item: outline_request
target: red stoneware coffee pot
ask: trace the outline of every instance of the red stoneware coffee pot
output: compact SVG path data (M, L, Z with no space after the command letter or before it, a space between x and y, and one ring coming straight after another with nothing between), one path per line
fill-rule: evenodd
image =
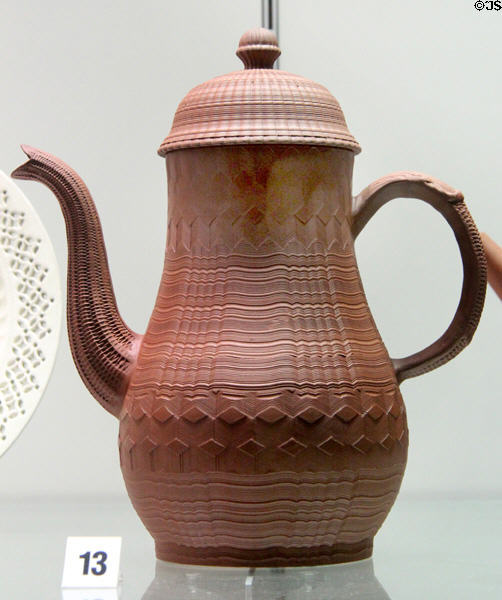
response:
M30 159L12 175L45 183L59 199L66 221L69 249L68 288L68 330L75 363L90 393L121 422L119 436L121 465L130 498L155 541L158 559L212 565L303 565L351 561L371 556L374 536L394 502L405 468L408 440L405 410L398 386L404 379L430 371L451 359L468 344L480 319L486 287L486 267L481 241L460 192L434 178L414 172L398 172L378 180L353 199L351 189L353 162L360 147L349 131L338 102L324 87L307 79L271 68L280 51L271 30L251 30L242 37L237 53L246 68L211 80L190 91L177 109L171 131L158 150L166 161L169 187L168 224L165 264L156 304L144 337L131 331L119 316L111 283L101 228L91 195L79 176L59 159L31 147L22 147ZM397 197L419 198L437 209L451 225L459 245L465 271L460 304L447 331L426 349L401 359L390 359L368 308L354 254L354 239L379 207Z

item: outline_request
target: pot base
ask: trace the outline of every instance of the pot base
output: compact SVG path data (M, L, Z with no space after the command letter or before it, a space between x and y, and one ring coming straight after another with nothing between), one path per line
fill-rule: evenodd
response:
M330 546L280 547L271 547L260 549L242 549L230 547L207 547L201 548L185 546L168 543L156 543L156 555L159 560L187 564L212 566L253 567L280 567L307 566L353 562L371 557L373 548L373 539L366 539L352 544L342 543Z

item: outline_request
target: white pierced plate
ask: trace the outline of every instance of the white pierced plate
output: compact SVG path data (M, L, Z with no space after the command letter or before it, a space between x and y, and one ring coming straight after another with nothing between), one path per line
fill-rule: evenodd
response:
M42 396L50 376L59 342L61 319L61 294L59 274L55 253L48 234L34 208L11 178L0 171L0 457L22 431L32 415Z

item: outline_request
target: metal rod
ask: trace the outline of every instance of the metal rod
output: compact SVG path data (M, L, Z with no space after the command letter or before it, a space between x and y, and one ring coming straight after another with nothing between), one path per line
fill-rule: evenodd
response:
M279 0L262 0L262 27L273 30L275 33L279 43ZM275 63L274 68L279 68L279 59L277 59Z

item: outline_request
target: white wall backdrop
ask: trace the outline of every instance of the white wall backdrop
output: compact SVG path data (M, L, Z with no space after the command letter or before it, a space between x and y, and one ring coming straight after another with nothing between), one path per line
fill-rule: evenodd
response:
M216 75L241 68L234 52L241 33L260 24L259 0L202 0L130 2L9 1L2 6L1 36L0 168L8 173L25 159L18 145L26 142L61 157L79 172L92 191L101 218L119 307L126 322L137 331L143 331L154 303L162 267L166 226L166 182L163 162L155 153L169 129L177 104L191 87ZM500 166L502 155L502 116L500 112L502 49L502 12L476 11L472 0L405 2L399 1L283 0L281 6L281 68L309 77L327 86L341 103L351 130L364 149L355 162L354 193L388 172L407 169L427 172L462 190L478 226L502 242L502 208ZM489 290L482 322L471 346L447 366L402 385L410 427L410 455L403 490L411 493L494 494L502 490L500 338L502 334L502 303ZM448 325L458 302L462 277L459 253L449 228L438 214L418 201L397 200L379 212L357 240L357 255L369 303L391 356L409 354L432 342ZM3 496L125 494L118 462L116 421L89 396L74 368L64 330L54 374L36 414L16 443L0 460L0 491ZM52 237L64 274L66 255L64 222L55 197L39 184L22 182L22 187L38 211Z

